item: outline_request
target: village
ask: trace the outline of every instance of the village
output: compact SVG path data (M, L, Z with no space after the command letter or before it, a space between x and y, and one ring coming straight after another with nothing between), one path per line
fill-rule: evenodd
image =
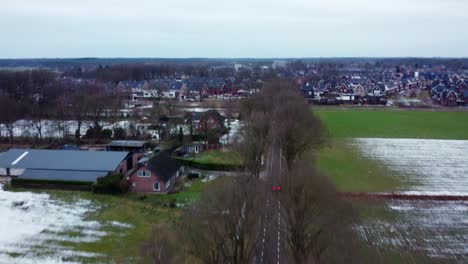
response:
M230 152L235 141L239 139L239 101L261 91L267 78L287 78L295 84L309 104L322 105L373 106L405 108L465 107L468 102L468 81L465 70L461 68L454 70L438 61L428 61L427 65L407 62L396 66L386 61L373 63L356 61L336 63L305 63L301 61L274 60L270 65L259 63L214 65L196 70L176 69L169 71L162 66L147 67L135 66L115 66L62 69L59 75L45 70L9 74L3 73L0 83L4 113L0 119L0 132L4 153L0 154L0 182L7 183L13 182L20 186L37 186L50 187L51 182L58 183L62 189L66 186L61 181L79 182L77 185L69 184L68 188L92 189L98 179L113 174L118 174L126 183L125 191L149 193L169 193L180 175L191 173L191 169L197 169L197 163L188 160L209 151ZM141 81L115 81L113 73L125 76L122 71L131 72L130 77ZM23 91L17 89L17 83L29 78L31 85ZM16 101L8 100L8 95L21 99ZM65 102L62 94L70 95ZM213 164L214 171L220 167ZM236 164L237 160L226 162Z
M36 226L34 219L45 210L50 216L31 234L36 240L23 248L43 246L39 253L30 253L10 243L27 240L22 237L0 241L9 248L0 251L0 260L44 259L49 256L60 259L59 263L70 261L81 263L103 263L120 258L132 263L142 259L154 260L153 253L161 242L175 251L180 250L179 243L193 234L199 237L199 227L192 224L193 218L200 225L215 223L213 215L220 203L233 202L227 205L242 211L243 200L257 201L254 219L270 219L249 226L260 230L272 229L276 235L263 234L263 239L251 247L257 251L251 258L262 261L264 253L287 264L288 246L276 234L287 235L268 213L269 203L280 196L294 193L287 189L288 179L295 179L304 192L319 193L325 188L337 198L328 198L321 206L327 206L329 201L360 206L359 213L375 207L365 201L383 199L378 209L403 217L416 225L426 220L415 215L401 216L398 199L416 199L402 202L414 205L421 199L465 199L464 177L466 168L460 159L466 148L467 70L450 61L432 60L357 60L319 62L291 60L253 61L238 63L227 62L196 66L149 64L68 66L0 71L0 205L13 217L28 219L28 229ZM394 235L388 228L407 232L385 215L376 217L382 224L364 217L352 219L356 240L372 238L372 245L394 258L394 252L406 252L398 239L394 249L384 242ZM440 254L449 259L454 256L443 251L453 243L457 245L457 254L464 249L459 239L444 236L434 243L441 243ZM285 209L297 205L279 200L278 218L285 222ZM425 252L436 248L432 242L427 242L416 255L426 262ZM429 227L407 237L426 239ZM264 252L264 248L281 248L285 252L279 255ZM117 252L108 239L124 240ZM58 222L64 225L56 228L54 218L64 219L66 214L74 217ZM439 209L453 214L451 207L441 204ZM339 217L330 216L328 222L341 221ZM283 177L283 173L290 173L295 177ZM52 246L45 246L45 241L53 241ZM453 215L463 218L464 211ZM184 227L179 224L184 221L191 223ZM171 241L159 242L167 236ZM300 156L300 162L290 160ZM448 227L445 234L456 228ZM292 154L281 150L290 148ZM191 253L197 257L201 250ZM442 157L450 157L447 164ZM426 213L429 218L438 215Z

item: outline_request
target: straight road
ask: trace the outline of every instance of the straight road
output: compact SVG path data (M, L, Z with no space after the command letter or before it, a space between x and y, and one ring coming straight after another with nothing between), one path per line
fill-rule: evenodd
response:
M265 165L265 170L260 174L260 178L264 181L266 186L269 190L266 201L266 213L262 220L262 225L260 242L258 246L257 253L256 263L272 263L276 264L287 263L287 245L284 232L285 226L281 213L280 203L277 198L276 195L277 190L272 190L272 187L276 187L279 186L280 178L284 168L283 167L284 161L280 150L276 144L272 144L267 154Z

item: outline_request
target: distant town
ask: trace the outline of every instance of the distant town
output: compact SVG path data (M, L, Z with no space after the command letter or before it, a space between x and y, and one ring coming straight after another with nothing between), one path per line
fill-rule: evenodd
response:
M22 263L22 259L47 263L49 256L58 259L57 263L189 263L256 263L403 263L407 260L422 260L414 263L450 263L459 257L466 258L466 223L461 220L467 215L466 162L462 161L468 145L468 59L368 58L288 59L62 59L0 60L0 208L32 230L27 234L35 239L29 246L36 249L32 253L13 243L26 243L22 237L0 240L0 262ZM451 214L453 219L438 224L444 214ZM44 219L39 225L34 219Z

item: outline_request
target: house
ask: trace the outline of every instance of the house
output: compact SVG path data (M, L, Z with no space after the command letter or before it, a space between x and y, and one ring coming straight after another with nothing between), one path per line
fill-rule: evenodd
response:
M136 166L139 160L149 151L151 147L149 142L145 141L131 140L117 140L113 141L106 146L106 151L123 151L128 152L131 157L128 159L127 170L129 171Z
M225 128L224 122L224 118L218 111L214 110L210 110L201 114L200 121L198 124L198 129L203 131L206 130L211 130L218 129L220 130Z
M465 90L460 91L458 98L458 99L460 103L460 104L464 105L468 105L468 89L463 89Z
M442 99L442 95L443 91L447 89L447 87L446 86L442 84L439 84L437 85L431 89L431 98L432 98L434 102L440 102Z
M361 84L357 84L353 89L354 94L358 97L364 97L366 94L366 90Z
M184 146L177 148L179 149L174 150L173 154L177 156L183 156L189 154L197 154L201 152L203 152L205 145L201 142L192 142L192 143L184 145Z
M95 182L97 178L102 177L110 173L122 173L126 174L128 170L127 167L129 156L129 152L91 151L61 150L14 149L9 150L0 156L0 181L4 182L8 182L13 178L27 179L48 180L76 181L85 182Z
M131 192L148 193L167 193L171 190L181 173L181 165L166 152L162 152L148 159L144 159L140 160L138 167L129 173L128 179L129 183L129 189Z
M456 93L454 90L450 89L447 89L443 91L442 96L442 104L446 106L456 106L458 98Z

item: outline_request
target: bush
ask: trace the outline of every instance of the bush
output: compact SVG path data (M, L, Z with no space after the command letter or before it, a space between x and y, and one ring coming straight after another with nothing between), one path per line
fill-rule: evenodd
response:
M90 128L86 131L85 138L89 139L96 138L98 129L92 128Z
M122 127L119 127L115 128L113 132L114 132L114 138L117 139L121 140L126 139L127 135L125 129L121 128Z
M200 177L199 173L195 173L191 172L192 173L188 173L187 178L190 180L194 179L198 179Z
M96 183L93 186L93 192L95 193L106 194L122 194L127 192L128 190L128 184L126 180L125 179L125 175L121 174L114 174L110 173L106 175L106 176L98 178Z
M208 163L203 163L196 160L192 160L179 157L172 157L175 159L183 165L194 168L202 170L221 171L234 171L242 168L241 166L237 165L228 164Z
M101 136L101 138L110 138L112 137L112 133L113 133L111 129L103 129L100 134Z

